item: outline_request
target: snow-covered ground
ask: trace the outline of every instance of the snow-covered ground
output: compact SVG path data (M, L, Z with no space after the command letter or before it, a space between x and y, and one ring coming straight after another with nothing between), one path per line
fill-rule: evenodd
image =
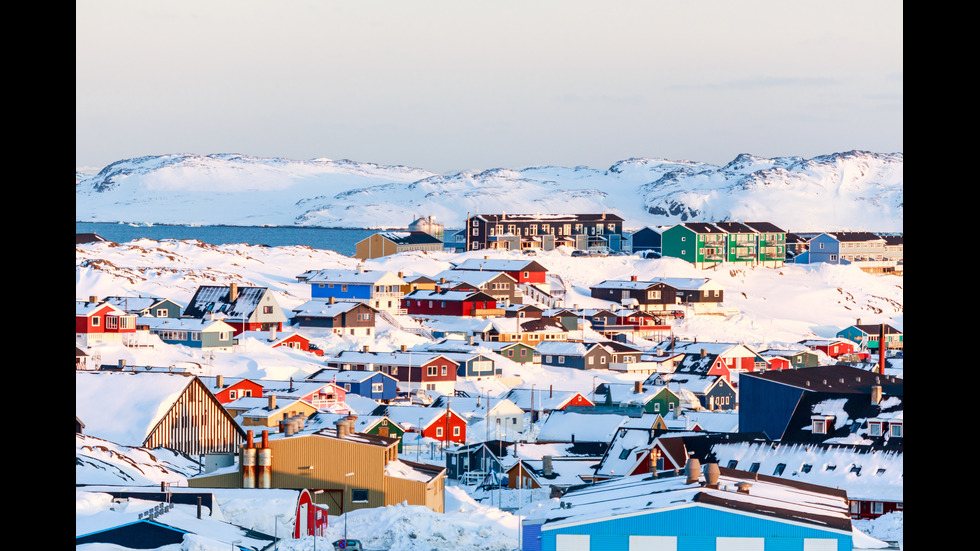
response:
M899 276L872 276L850 266L787 266L776 268L698 270L677 259L641 259L629 255L594 258L571 257L568 250L544 252L533 259L560 275L569 287L565 306L609 306L606 302L590 298L589 286L608 279L667 277L709 278L725 287L725 306L739 310L731 316L690 316L674 328L682 339L744 343L754 349L790 347L805 338L828 337L861 319L863 323L887 323L903 329L903 278ZM303 247L214 246L192 241L155 241L144 239L122 244L102 243L76 246L76 299L85 300L92 296L151 295L186 304L199 286L234 283L269 287L285 311L310 299L309 284L297 282L295 276L312 269L356 267L357 260L334 252ZM369 549L484 551L515 549L518 544L518 516L502 509L516 508L519 491L501 491L489 496L466 492L461 486L446 486L446 514L436 514L423 507L402 505L350 512L346 520L351 536L362 540ZM159 343L154 348L131 348L105 343L85 350L93 363L184 367L197 374L279 379L300 378L323 367L322 359L298 350L271 347L254 338L231 352L202 353L198 350ZM170 464L166 471L135 467L150 460L144 450L126 448L139 443L109 443L77 438L77 483L110 484L106 466L114 462L134 480L117 484L158 485L161 480L178 482L193 467L154 449L155 459ZM289 532L296 498L266 499L254 495L255 490L221 490L216 492L224 517L229 522L270 534ZM603 371L582 371L521 365L503 360L504 376L520 376L525 386L590 392L596 382L627 382L639 377ZM372 350L394 350L402 344L413 346L426 340L383 323L374 337L339 336L312 329L299 329L328 354L369 344ZM365 269L404 272L406 277L435 274L466 258L481 257L486 253L422 253L417 251L365 262ZM902 541L902 515L892 513L872 522L855 522L856 529L872 538ZM343 534L344 518L331 516L328 532L324 537L281 541L280 550L324 549ZM107 502L78 492L76 500L76 533L85 533L86 520L109 508ZM182 546L165 547L166 551L202 551L228 548L201 537L187 539ZM546 496L524 491L524 514L546 501ZM856 533L855 543L866 548L881 545ZM85 551L116 551L114 546L84 545ZM516 253L494 253L494 257L523 257ZM286 515L277 527L276 514Z

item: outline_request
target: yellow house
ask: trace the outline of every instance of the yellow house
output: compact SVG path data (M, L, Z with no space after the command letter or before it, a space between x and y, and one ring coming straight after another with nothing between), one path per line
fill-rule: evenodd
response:
M422 505L440 513L444 512L444 498L445 468L398 459L398 439L353 432L355 416L348 416L336 422L336 427L292 434L263 431L261 443L254 443L250 430L248 442L240 448L237 470L206 474L187 479L190 487L309 489L316 503L327 505L334 516L349 510L381 507L406 502L410 505Z
M424 232L416 231L403 232L399 231L388 231L374 234L356 244L355 257L362 260L378 258L402 252L413 251L440 251L444 248L441 240Z

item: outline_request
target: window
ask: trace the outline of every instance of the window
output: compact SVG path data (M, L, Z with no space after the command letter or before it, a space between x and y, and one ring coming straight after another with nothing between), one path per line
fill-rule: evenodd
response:
M647 297L648 299L659 300L661 297L661 291L657 290L652 290L647 292Z
M91 325L94 327L100 326L100 317L96 316L92 317Z
M882 436L881 425L880 423L869 423L869 436L878 437Z
M748 471L752 473L756 473L758 472L760 467L760 463L759 462L755 462L750 465Z
M881 475L885 472L885 468L878 468L875 474L877 475Z
M236 399L236 391L234 390L230 390L229 393L229 399L233 400Z
M442 375L445 376L447 375L448 371L447 371L448 369L446 365L443 365L442 368Z
M263 306L263 313L266 314L272 314L273 312L273 307L271 306Z
M854 473L857 475L855 476L860 476L861 471L862 467L858 465L854 464L851 468L849 472Z
M383 392L383 383L372 383L371 388L372 392L375 393L379 393Z
M429 366L427 369L427 374L430 376L436 376L438 373L438 367L436 366Z
M369 500L369 490L365 489L352 489L351 494L351 503L367 503Z
M453 436L460 436L460 427L458 426L454 426L453 429Z
M853 500L851 501L850 502L850 513L855 514L860 514L861 509L861 505L859 501Z
M341 287L341 291L344 292L346 292L348 286L346 285L342 285Z
M738 463L738 461L736 460L730 460L727 466L727 468L731 469L735 469Z
M883 514L883 502L873 502L872 507L872 513L875 514L879 514L877 515Z
M902 428L902 424L892 424L890 427L890 435L893 437L902 437L903 435Z
M558 362L559 364L563 364L565 359L564 356L558 356Z
M346 391L350 391L351 389L351 384L349 383L344 383L344 387Z
M813 419L812 424L812 432L815 434L827 434L827 423L825 419Z
M443 435L443 428L441 427L437 427L436 430L436 437L442 437Z
M808 464L803 464L800 470L804 473L808 473L812 470L812 465Z
M785 463L779 463L776 467L773 473L773 476L780 476L784 472L786 465Z

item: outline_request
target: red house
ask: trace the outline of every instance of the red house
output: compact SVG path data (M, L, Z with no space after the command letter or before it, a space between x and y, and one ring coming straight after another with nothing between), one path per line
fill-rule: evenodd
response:
M88 301L76 301L76 341L86 346L91 342L110 340L123 342L128 338L135 337L136 331L136 315L128 313L108 303L99 301L97 297L92 296Z
M495 298L482 292L442 290L438 285L435 290L417 290L404 296L401 303L403 308L410 315L435 315L473 317L480 317L503 316L503 309L497 309L497 303Z
M383 406L373 411L373 415L385 415L400 426L409 428L410 432L421 432L422 438L430 438L438 441L462 443L466 443L466 420L451 408L451 397L450 402L450 407L441 407L437 408L412 406Z
M832 358L836 358L842 355L854 354L856 347L855 343L842 339L811 339L799 342L812 350L818 350L823 352Z
M244 342L248 338L252 338L266 342L273 348L282 346L311 353L318 356L323 356L325 352L310 342L309 338L298 333L292 332L278 332L273 328L268 331L247 331L240 333L236 336L236 344Z
M327 367L345 370L380 371L398 380L398 390L413 393L418 390L424 391L429 390L448 395L454 395L459 364L448 357L438 353L411 351L405 349L388 352L370 352L366 348L360 351L342 351L336 356L326 360Z
M518 284L524 283L539 284L546 284L547 269L535 261L516 259L512 260L504 259L492 259L485 257L481 259L468 259L452 268L456 270L475 270L504 272L516 280Z
M222 374L215 377L198 377L204 383L219 402L225 404L232 402L243 397L254 397L259 398L263 397L263 388L260 384L248 379L242 378L224 377Z

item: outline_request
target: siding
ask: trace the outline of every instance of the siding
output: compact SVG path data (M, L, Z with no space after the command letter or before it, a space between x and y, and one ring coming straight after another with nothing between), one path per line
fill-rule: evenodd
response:
M546 524L542 530L541 551L556 551L556 534L581 534L590 536L592 550L628 551L630 535L645 535L678 536L677 549L715 551L717 538L728 537L759 537L765 535L765 551L802 551L804 538L836 538L838 551L852 551L852 535L821 530L815 527L750 516L701 506L689 506L678 509L658 511L578 525L549 529Z
M245 440L245 434L235 423L226 410L200 381L195 378L144 441L143 445L150 448L165 447L193 455L218 452L235 452Z

